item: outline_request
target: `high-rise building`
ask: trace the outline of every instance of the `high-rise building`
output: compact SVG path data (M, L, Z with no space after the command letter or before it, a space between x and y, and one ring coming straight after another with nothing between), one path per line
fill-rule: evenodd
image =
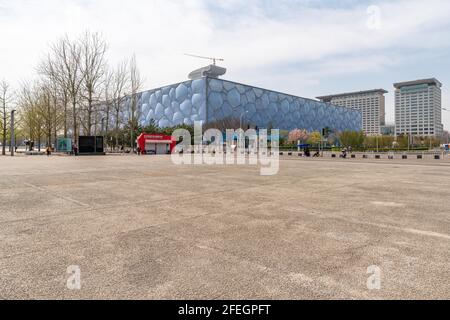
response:
M442 116L441 90L442 84L436 78L427 79L398 83L394 84L395 90L395 108L396 130L397 135L405 134L407 135L430 136L436 136L441 135L443 131Z
M376 90L371 90L347 93L318 97L316 98L324 102L360 111L362 115L362 128L367 135L381 135L381 127L385 125L385 95L387 91L383 89L374 89Z

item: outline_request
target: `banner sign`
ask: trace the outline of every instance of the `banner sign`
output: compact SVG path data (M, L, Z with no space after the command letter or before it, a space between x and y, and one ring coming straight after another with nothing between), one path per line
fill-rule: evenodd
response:
M57 141L57 152L71 152L72 150L72 142L71 138L58 138Z

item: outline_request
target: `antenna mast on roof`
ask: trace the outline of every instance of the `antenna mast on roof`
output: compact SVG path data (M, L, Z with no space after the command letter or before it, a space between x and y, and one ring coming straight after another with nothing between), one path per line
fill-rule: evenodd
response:
M196 55L190 54L186 54L184 55L196 58L208 60L212 61L214 66L215 66L217 61L223 62L224 60L224 59L212 57L207 57Z

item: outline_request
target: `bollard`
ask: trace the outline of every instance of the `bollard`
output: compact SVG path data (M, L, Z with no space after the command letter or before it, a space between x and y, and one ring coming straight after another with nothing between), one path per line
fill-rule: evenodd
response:
M357 158L356 157L356 155L352 154L351 157L353 159Z
M292 156L292 152L290 152L289 151L288 156Z
M388 158L389 160L393 160L394 158L394 156L393 155L389 155Z
M336 158L336 154L332 154L332 156L331 154L332 158Z
M279 153L280 157L281 156L285 154L282 152Z
M421 155L417 155L417 159L423 159L423 156Z
M368 159L368 156L366 155L361 156L364 158L362 159Z
M302 153L298 153L299 158L300 157L303 157L303 154Z
M379 155L375 155L375 159L381 159L381 156Z
M435 160L440 160L440 155L435 155L434 159L435 157Z
M407 158L408 160L408 156L406 155L402 155L402 159L406 160Z

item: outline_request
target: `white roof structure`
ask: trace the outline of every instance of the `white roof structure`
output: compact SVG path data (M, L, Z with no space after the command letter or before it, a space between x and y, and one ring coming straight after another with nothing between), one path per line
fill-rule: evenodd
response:
M219 78L217 77L222 76L226 73L227 69L214 65L210 65L205 67L192 71L188 76L190 80L195 80L200 79L206 77L215 78Z

